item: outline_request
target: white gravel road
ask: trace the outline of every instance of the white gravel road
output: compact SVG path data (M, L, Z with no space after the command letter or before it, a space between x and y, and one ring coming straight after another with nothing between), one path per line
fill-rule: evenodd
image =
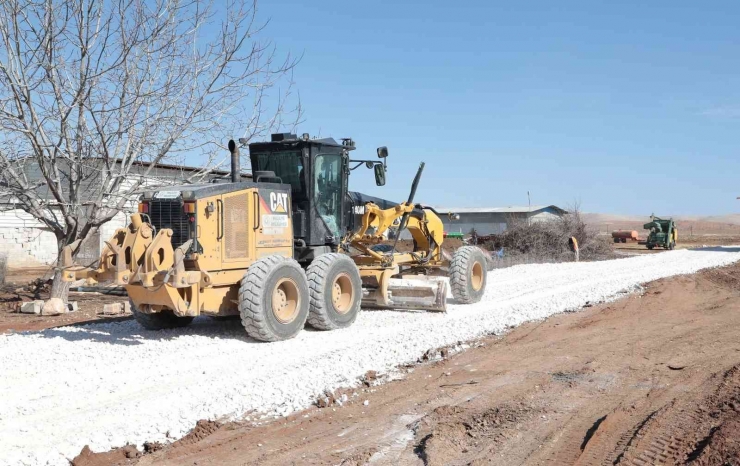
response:
M323 390L352 385L368 370L386 371L420 357L426 350L491 333L502 333L506 328L592 303L609 300L648 281L740 261L740 248L712 248L694 251L682 250L595 263L527 265L491 272L483 302L466 306L450 304L446 314L416 312L364 311L351 328L330 332L303 331L296 339L277 343L258 343L247 338L237 322L217 322L206 318L198 319L188 328L159 332L144 331L133 321L62 328L0 336L0 464L67 464L87 443L95 451L146 441L167 441L185 434L201 418L240 417L251 412L286 414L309 406Z

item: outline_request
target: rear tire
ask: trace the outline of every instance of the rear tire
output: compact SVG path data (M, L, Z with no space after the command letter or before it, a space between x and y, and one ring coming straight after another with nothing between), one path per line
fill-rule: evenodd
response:
M487 280L487 272L485 255L479 248L472 246L463 246L456 251L450 265L450 281L453 297L461 303L466 304L474 303L480 301L484 293Z
M309 292L305 273L296 260L282 256L272 255L258 260L251 265L241 281L239 293L239 310L242 323L248 335L257 340L271 342L289 339L295 337L305 325L309 307Z
M133 302L130 299L130 307L134 318L141 326L148 330L159 330L184 327L190 324L195 317L181 317L176 315L170 310L165 310L153 313L145 313L137 309Z
M647 249L650 250L652 250L654 246L652 245L647 245Z
M347 255L333 253L319 255L310 265L307 270L307 275L310 293L310 306L308 320L309 325L320 330L333 330L348 327L355 321L361 307L362 291L362 281L356 264Z
M489 251L484 251L485 258L486 262L487 271L491 271L495 269L496 264L494 258L493 260L492 253Z

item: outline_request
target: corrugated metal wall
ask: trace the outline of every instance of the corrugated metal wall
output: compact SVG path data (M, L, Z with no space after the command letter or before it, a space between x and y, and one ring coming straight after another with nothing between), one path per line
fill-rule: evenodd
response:
M451 220L447 217L443 215L442 220L445 227L445 231L449 233L462 233L466 235L470 233L474 228L479 235L499 234L506 230L507 224L511 217L500 213L461 213L459 220Z
M459 220L451 220L443 214L442 219L446 232L462 233L466 235L470 233L474 228L479 235L499 234L503 232L507 229L507 225L514 219L526 219L526 213L513 213L509 212L505 213L491 212L493 213L459 213ZM544 209L533 214L528 218L533 222L553 220L559 218L559 214L551 209Z
M43 225L31 215L19 209L13 209L15 210L0 211L0 229L17 228L41 228Z

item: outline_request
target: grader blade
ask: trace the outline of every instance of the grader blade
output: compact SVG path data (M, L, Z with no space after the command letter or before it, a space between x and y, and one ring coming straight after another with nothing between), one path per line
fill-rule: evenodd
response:
M446 312L447 281L438 277L415 276L406 278L392 278L388 280L388 295L386 300L378 299L377 293L367 299L363 299L362 306L368 308L389 309L420 310L440 312Z

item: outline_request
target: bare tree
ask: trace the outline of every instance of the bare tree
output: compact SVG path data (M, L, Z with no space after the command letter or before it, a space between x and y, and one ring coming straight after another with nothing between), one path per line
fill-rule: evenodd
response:
M245 0L209 1L195 0L3 0L0 5L0 196L37 219L56 235L58 250L78 239L86 239L119 212L150 182L157 163L183 164L186 158L202 157L204 169L194 175L203 176L227 158L220 146L233 135L251 139L284 124L283 119L289 116L295 124L300 116L300 106L285 108L291 97L291 73L297 61L288 54L280 59L273 44L259 39L265 24L256 22L256 2ZM67 290L56 270L51 296L66 299Z

